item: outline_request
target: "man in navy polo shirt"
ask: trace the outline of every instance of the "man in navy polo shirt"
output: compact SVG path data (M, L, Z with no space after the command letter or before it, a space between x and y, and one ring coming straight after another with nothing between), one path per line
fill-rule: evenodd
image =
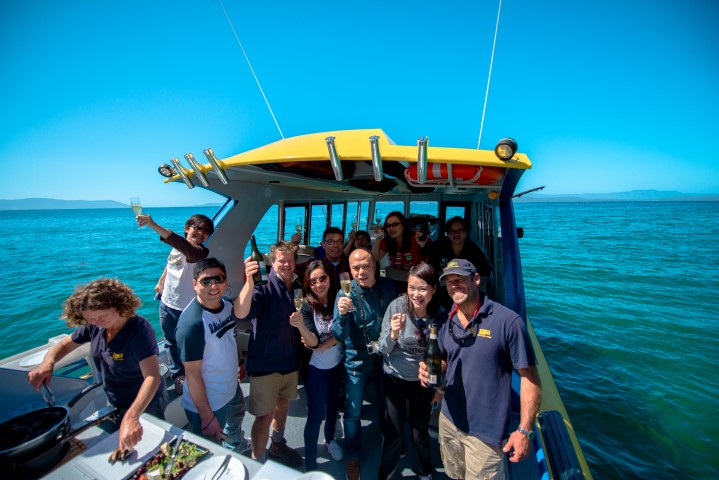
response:
M541 400L541 384L536 368L536 358L523 320L518 314L483 295L480 290L480 277L473 263L463 259L452 259L446 266L440 279L445 279L448 292L454 303L447 321L440 329L438 336L439 347L447 362L445 396L439 421L439 438L445 473L451 478L504 478L502 453L509 453L509 460L516 463L522 460L530 453L534 422ZM517 370L521 378L520 390L521 410L519 428L509 433L511 382L513 369ZM419 378L425 386L428 379L426 364L420 362Z

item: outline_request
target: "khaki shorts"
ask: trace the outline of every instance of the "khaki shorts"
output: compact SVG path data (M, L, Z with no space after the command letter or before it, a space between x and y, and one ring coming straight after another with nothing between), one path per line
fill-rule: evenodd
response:
M249 412L256 417L266 415L270 413L274 410L278 397L282 397L290 401L297 398L297 391L299 372L298 370L287 374L274 373L257 377L250 377L250 391Z
M488 444L456 428L445 415L440 414L439 423L439 439L441 454L446 476L455 479L469 479L490 480L504 478L503 452L500 447Z

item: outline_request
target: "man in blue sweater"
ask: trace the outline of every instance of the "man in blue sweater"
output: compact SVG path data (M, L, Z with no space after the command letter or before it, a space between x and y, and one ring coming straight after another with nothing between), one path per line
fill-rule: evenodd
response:
M240 319L251 319L252 327L248 348L247 372L250 378L250 397L249 410L255 417L251 432L252 446L252 458L264 461L270 427L272 431L272 441L268 454L275 459L292 467L302 466L302 458L296 451L286 445L284 433L290 402L296 398L299 373L301 340L297 329L291 326L288 319L295 310L293 303L293 289L303 287L296 279L295 270L297 247L289 242L281 241L270 247L271 271L268 276L268 283L261 286L254 286L253 276L259 269L259 264L249 258L245 260L246 281L235 303L237 315Z

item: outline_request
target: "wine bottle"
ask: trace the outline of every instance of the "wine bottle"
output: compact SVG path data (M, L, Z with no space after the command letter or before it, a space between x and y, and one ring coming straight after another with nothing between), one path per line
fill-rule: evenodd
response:
M435 388L440 386L441 376L442 376L441 369L441 358L440 351L437 339L437 327L431 324L430 329L429 341L425 356L425 363L427 364L429 376L428 377L427 386Z
M257 246L256 241L254 235L251 235L251 259L258 262L259 266L259 271L254 274L253 277L254 285L257 286L264 285L268 282L266 270L263 256L259 250Z

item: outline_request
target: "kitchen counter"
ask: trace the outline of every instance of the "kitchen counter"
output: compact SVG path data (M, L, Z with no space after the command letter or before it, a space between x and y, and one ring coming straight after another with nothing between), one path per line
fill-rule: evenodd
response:
M229 454L239 460L245 467L246 478L254 479L261 470L265 472L277 470L285 478L291 478L301 475L301 473L270 461L264 465L250 458L233 452L205 438L183 430L171 424L144 413L140 419L143 426L143 439L137 447L136 452L128 461L111 465L107 460L110 454L117 446L117 432L109 433L98 426L91 427L77 435L75 439L81 442L85 447L82 452L47 474L44 478L50 480L104 479L111 480L122 480L133 474L143 463L157 452L161 444L174 438L178 435L185 434L182 438L209 450L211 455L223 457ZM261 478L281 478L274 475L267 477L263 473Z

